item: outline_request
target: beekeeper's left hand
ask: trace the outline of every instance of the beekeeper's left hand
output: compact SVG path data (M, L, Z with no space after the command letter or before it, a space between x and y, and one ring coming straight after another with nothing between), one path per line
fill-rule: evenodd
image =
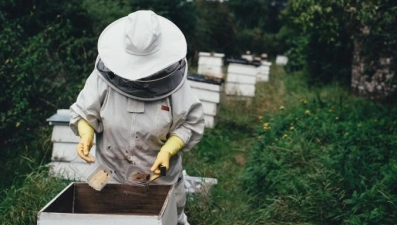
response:
M80 140L76 148L78 156L85 160L86 162L91 163L95 161L95 160L96 159L89 155L89 153L93 145L93 143L95 132L94 130L88 122L84 119L80 119L78 122L78 131L80 136Z
M156 174L160 174L160 170L159 167L162 166L166 167L167 172L169 168L169 162L172 156L176 154L183 148L184 144L183 140L177 136L176 135L172 135L161 148L157 156L156 160L150 170L154 173Z

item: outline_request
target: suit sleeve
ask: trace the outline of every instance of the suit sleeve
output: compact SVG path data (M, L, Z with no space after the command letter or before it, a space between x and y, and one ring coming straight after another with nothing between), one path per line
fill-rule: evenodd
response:
M187 151L191 150L201 139L204 133L204 123L205 125L203 108L201 103L192 91L190 87L185 80L185 84L177 92L173 94L172 98L173 110L173 124L171 130L171 134L180 137L184 141L185 145L182 150Z
M87 79L85 83L84 87L80 92L77 98L75 103L72 104L70 108L71 118L69 125L74 133L78 136L77 122L81 119L85 119L94 129L98 133L103 131L103 126L101 120L100 113L101 107L103 103L106 96L108 86L106 84L97 74L97 71L94 70L91 74Z

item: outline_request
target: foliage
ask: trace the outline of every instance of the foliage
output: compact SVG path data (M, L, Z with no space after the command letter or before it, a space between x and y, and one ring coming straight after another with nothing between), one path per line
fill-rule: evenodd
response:
M280 28L282 22L279 18L279 13L285 7L287 0L274 0L270 1L258 0L245 1L241 0L229 0L228 4L230 11L235 19L236 26L235 39L233 43L236 49L233 53L234 55L238 56L247 51L247 50L254 54L259 55L266 52L272 59L278 54L285 52L283 44L280 44L283 40L276 35Z
M350 98L345 95L336 96L332 98L319 97L307 99L303 98L300 106L281 107L278 113L264 116L257 131L257 141L253 144L250 157L244 172L242 180L245 189L249 195L253 196L252 207L258 207L262 208L269 221L292 222L305 222L317 224L394 224L397 219L397 194L396 189L397 155L394 149L397 138L396 120L397 106L385 106Z
M368 69L367 73L370 77L374 73L374 69L379 68L383 66L379 59L382 58L390 58L391 71L396 71L397 67L395 60L397 45L397 31L395 27L397 12L397 2L392 0L377 0L375 1L368 1L346 4L345 9L350 17L348 28L354 31L353 36L362 47L361 52L362 55L366 56L366 61Z
M313 84L321 84L337 81L345 85L350 83L352 58L353 52L353 42L357 41L361 43L362 53L366 58L366 63L372 70L379 67L379 61L380 57L390 57L394 60L396 45L396 29L394 25L397 14L395 1L387 0L366 1L346 0L329 1L299 0L294 1L289 1L287 7L281 15L285 24L284 31L291 34L285 38L290 49L288 53L290 66L286 67L290 71L296 68L306 68L309 75L309 81ZM364 30L370 30L370 34L365 34ZM391 63L393 72L395 68L394 63ZM367 75L372 76L369 70Z
M312 1L314 0L304 1L299 0L297 1L289 1L287 7L282 13L283 20L285 23L284 31L289 33L285 41L291 46L287 55L289 58L289 65L287 67L288 71L292 71L296 68L300 68L304 67L308 72L310 84L329 83L336 80L344 84L349 84L350 80L352 52L352 43L347 29L345 25L344 9L341 5L341 1Z
M85 64L93 59L93 48L90 36L89 24L78 1L42 1L37 3L31 2L5 1L1 2L0 21L2 31L0 35L1 40L0 45L2 52L0 56L1 65L0 74L2 81L0 85L3 92L0 98L1 109L0 114L0 134L1 152L0 165L7 171L13 171L17 165L22 164L21 155L29 158L33 155L37 155L40 159L44 154L43 149L38 149L35 141L46 118L60 108L67 108L76 96L78 90L81 86L85 76L80 76L89 72ZM8 185L12 176L6 176L2 185ZM20 172L30 170L25 166L21 166Z
M227 4L215 1L193 1L197 9L197 16L198 20L196 36L191 40L196 46L196 52L218 52L223 53L227 55L231 55L236 54L237 48L235 35L236 35L238 28L235 21L233 16ZM199 61L197 57L195 61Z

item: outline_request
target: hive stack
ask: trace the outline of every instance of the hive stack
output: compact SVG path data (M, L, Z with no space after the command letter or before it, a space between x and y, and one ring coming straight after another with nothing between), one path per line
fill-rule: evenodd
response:
M223 60L224 54L220 53L208 52L200 52L199 54L198 65L198 69L197 73L205 76L218 78L222 79L224 78L223 69Z
M216 122L216 118L219 107L219 104L221 100L221 93L223 90L223 82L224 78L223 69L223 60L224 54L220 53L199 52L198 69L198 74L188 74L188 81L195 94L199 99L202 103L205 116L205 127L210 128L214 128Z
M200 74L188 74L188 81L193 91L198 98L201 102L203 106L204 113L205 119L205 127L210 128L214 128L216 122L216 118L219 107L219 104L221 100L221 93L223 89L222 80L217 80L209 79L204 76Z
M226 95L232 96L247 97L255 97L255 88L257 77L257 65L255 64L249 63L245 60L228 60L229 64L228 64L226 81L225 84L225 91Z
M283 55L277 55L276 60L276 65L280 65L283 66L287 65L288 61L288 57Z
M257 69L257 81L260 82L267 82L269 81L269 77L271 62L270 62L263 60L262 59L261 64Z
M82 180L83 178L76 174L70 166L70 162L76 160L77 155L76 151L76 147L80 140L80 137L74 134L69 126L70 114L68 109L58 109L56 114L47 119L47 122L54 127L53 128L51 140L53 144L51 159L51 163L49 165L50 174L54 176L60 177L65 179L69 179ZM76 166L81 167L82 170L87 167L90 166L81 159L77 158L81 162L75 163ZM95 138L94 140L94 145L91 150L90 154L95 157Z

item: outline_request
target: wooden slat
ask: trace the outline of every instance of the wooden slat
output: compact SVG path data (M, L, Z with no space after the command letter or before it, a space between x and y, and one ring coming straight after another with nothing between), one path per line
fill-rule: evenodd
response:
M196 81L188 80L189 85L193 88L196 89L200 89L207 90L218 93L219 92L221 92L223 87L222 85L213 84L209 83L201 82Z
M75 143L79 143L80 139L80 137L74 134L69 126L70 125L54 125L52 135L52 139L51 137L52 142L62 142ZM96 141L94 136L94 143Z
M258 72L267 73L269 73L270 69L269 67L265 66L261 66L257 68Z
M268 80L269 82L269 75L263 74L258 74L257 76L257 80L258 82L263 81L267 82Z
M199 57L204 57L202 56L206 57L205 56L209 57L209 56L213 57L217 57L222 58L226 55L222 53L208 52L199 52Z
M281 55L277 55L276 60L276 65L283 65L283 66L287 64L288 60L288 57Z
M251 97L255 96L255 85L246 84L230 83L226 83L225 86L225 93L228 95L235 95L240 96Z
M246 75L242 74L238 74L231 72L227 74L227 82L243 84L251 84L255 85L256 81L256 76Z
M197 97L198 99L209 102L218 103L220 102L220 94L219 92L215 92L201 89L192 88L192 89L194 93Z
M272 63L268 61L262 60L261 63L262 66L266 66L270 67L272 64Z
M200 74L206 75L210 75L220 78L224 77L223 76L222 67L218 67L206 65L199 65L198 68L197 73Z
M67 125L54 125L52 135L52 142L65 142L78 143L80 139L80 137L75 135L72 131L70 127Z
M258 74L256 75L261 75L261 74L265 75L269 75L269 72L264 72L258 71Z
M222 58L218 57L204 56L200 56L198 60L198 65L206 65L210 66L219 67L219 68L223 66L223 62Z
M234 63L230 63L228 66L227 71L228 75L230 73L241 74L255 76L257 72L256 73L257 68L255 66L251 65L240 64Z
M205 115L214 116L216 116L218 109L218 104L216 103L204 101L202 100L201 102L203 106L203 110Z
M214 128L216 121L216 117L207 115L204 116L205 120L205 127L210 128Z

